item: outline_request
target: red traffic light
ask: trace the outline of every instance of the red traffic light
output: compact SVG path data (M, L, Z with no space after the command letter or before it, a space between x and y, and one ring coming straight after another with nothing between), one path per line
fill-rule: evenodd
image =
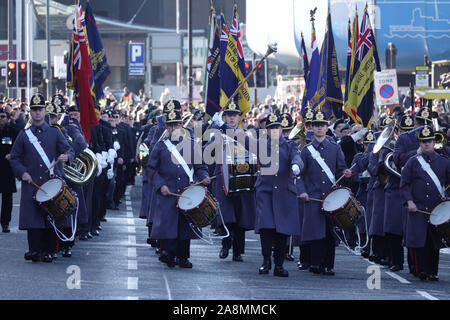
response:
M247 71L250 67L249 63L245 62L245 69L247 69Z
M8 69L13 70L16 68L16 64L13 62L9 62L8 65Z
M19 67L21 70L25 70L27 66L27 63L25 62L23 62L19 64Z

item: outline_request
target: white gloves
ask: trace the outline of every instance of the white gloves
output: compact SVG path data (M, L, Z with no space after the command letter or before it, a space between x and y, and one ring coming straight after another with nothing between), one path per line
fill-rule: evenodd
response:
M106 167L107 166L106 159L104 156L105 153L107 156L106 152L102 152L102 154L98 153L96 153L96 156L98 161L99 167L103 168L102 169Z
M219 112L221 113L215 113L212 119L213 122L220 127L224 124L224 121L222 119L223 111Z
M351 135L352 138L354 142L356 142L362 138L363 138L365 134L366 134L368 130L365 128L364 128L359 131Z
M114 159L117 157L117 153L116 150L112 149L109 149L108 152L108 163L112 164L114 163Z
M114 176L113 168L111 168L107 170L107 176L108 180L111 180Z
M118 141L114 141L114 145L113 143L114 148L116 151L120 149L120 145Z
M298 176L300 173L300 169L298 165L297 164L293 164L291 168L293 173L294 173L295 176Z
M97 175L97 177L101 175L102 171L102 169L103 169L101 164L99 160L97 168L98 170L96 177Z

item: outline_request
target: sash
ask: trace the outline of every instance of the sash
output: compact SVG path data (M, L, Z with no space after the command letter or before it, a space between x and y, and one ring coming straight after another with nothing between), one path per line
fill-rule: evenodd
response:
M46 154L39 143L37 137L32 133L31 129L28 129L24 131L26 133L28 137L30 142L34 147L49 170L50 170L50 175L53 176L54 174L53 168L51 168L54 163L54 159L50 164L50 162Z
M179 152L169 139L165 139L164 142L169 152L175 157L177 161L183 168L185 172L189 178L190 183L193 183L194 168L190 169L189 168L186 162Z
M418 156L417 158L422 167L422 168L429 176L431 178L440 194L442 193L444 189L440 183L440 182L438 178L434 172L429 164L424 160L422 156Z
M310 151L310 152L312 156L317 162L319 165L324 171L329 179L332 182L333 186L336 182L335 178L333 174L328 166L323 159L318 151L311 145L306 148Z

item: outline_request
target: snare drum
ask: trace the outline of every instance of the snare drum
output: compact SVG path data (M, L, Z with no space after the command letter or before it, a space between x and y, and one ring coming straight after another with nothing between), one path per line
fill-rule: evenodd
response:
M34 200L55 220L59 220L72 215L76 211L77 207L76 195L69 189L64 180L58 177L51 178L41 185L34 195Z
M322 209L325 213L329 215L335 225L342 229L350 229L355 226L359 223L363 216L363 210L358 202L355 197L352 196L351 190L345 187L339 187L329 192L322 202Z
M177 206L180 212L195 226L200 228L205 227L211 224L218 214L218 206L215 200L209 193L206 187L198 185L194 186L189 186L183 190L177 202Z
M435 226L439 234L446 243L450 245L450 200L444 200L435 206L431 213L429 221L431 224Z

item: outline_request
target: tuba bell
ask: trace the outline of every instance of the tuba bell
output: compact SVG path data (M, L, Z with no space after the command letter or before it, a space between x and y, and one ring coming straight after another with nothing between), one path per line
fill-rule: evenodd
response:
M379 137L378 137L376 141L373 149L373 153L376 154L384 147L388 148L389 150L393 152L395 144L396 138L395 130L397 121L396 119L392 121L391 121L381 133Z
M389 152L386 156L384 163L385 167L388 172L389 173L397 177L397 178L401 178L401 174L394 163L393 158L393 152Z
M63 169L67 180L72 183L78 185L85 185L91 182L94 177L97 170L98 161L95 155L89 148L85 148L72 162L70 165L64 164Z

